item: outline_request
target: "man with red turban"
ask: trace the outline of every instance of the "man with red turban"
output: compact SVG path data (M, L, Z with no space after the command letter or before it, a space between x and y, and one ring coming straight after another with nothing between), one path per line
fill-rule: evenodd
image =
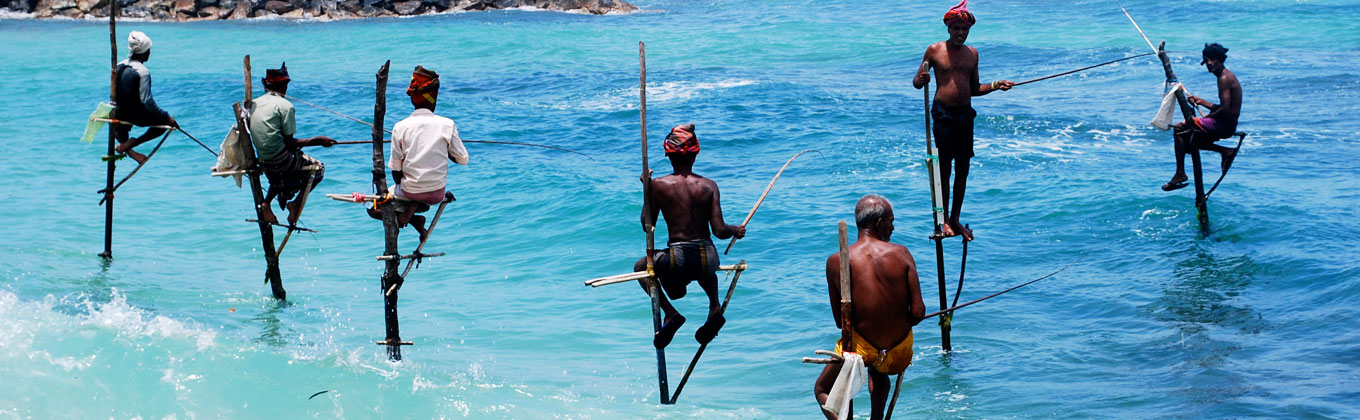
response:
M1008 90L1015 84L1007 80L999 80L986 84L979 83L978 66L978 53L974 48L965 44L971 27L976 23L976 16L967 9L967 0L963 0L944 14L943 20L948 29L949 39L930 45L925 52L922 64L913 80L913 87L920 89L930 82L930 69L934 68L937 81L931 113L933 133L939 155L939 167L946 223L940 227L945 236L963 235L965 240L973 240L973 235L959 220L973 148L974 120L977 114L971 106L971 97L984 95L999 90ZM949 183L952 165L957 174L953 189L954 196L951 210Z
M696 330L695 339L705 345L715 337L725 321L719 310L717 270L720 264L718 254L710 236L726 239L732 237L743 238L746 227L729 225L723 219L718 186L714 181L693 173L693 165L700 149L693 123L674 127L663 143L664 150L673 167L672 174L652 180L650 192L650 214L644 214L644 229L647 220L656 220L659 211L666 221L668 234L667 250L653 250L655 272L665 293L660 302L665 317L661 330L654 334L654 347L666 347L685 320L668 300L685 297L689 283L696 280L709 298L709 314L705 324ZM645 257L635 263L634 271L644 271L647 265Z
M419 65L414 70L407 93L415 109L411 115L394 126L388 166L394 183L393 194L405 198L410 201L397 201L399 227L411 222L424 240L426 234L424 217L414 214L428 209L430 204L437 204L445 199L448 165L450 160L458 164L468 165L469 156L459 136L454 120L434 114L440 82L438 74ZM380 219L380 213L371 210L369 215Z
M261 219L270 223L277 223L277 219L270 208L269 202L277 196L281 206L288 210L288 225L295 225L300 215L301 204L306 198L302 193L309 185L313 187L324 178L324 165L318 160L302 152L301 148L316 146L330 147L337 143L333 139L323 136L301 139L296 138L295 108L285 97L290 80L285 63L278 69L268 69L262 81L267 93L254 99L249 124L252 142L261 166L270 185L263 203L258 203L262 209Z

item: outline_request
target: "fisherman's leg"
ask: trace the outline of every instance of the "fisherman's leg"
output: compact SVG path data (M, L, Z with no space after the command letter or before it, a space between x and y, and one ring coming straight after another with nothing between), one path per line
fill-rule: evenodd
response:
M667 298L665 293L661 293L659 291L659 303L665 317L665 318L669 319L678 313ZM647 267L647 262L646 258L641 258L634 264L634 271L645 271ZM637 283L649 294L651 285L649 282L644 280ZM658 283L659 286L660 279L655 279Z
M868 369L868 386L871 399L871 420L878 420L883 418L885 409L891 389L891 383L888 376L873 369Z
M964 157L955 158L956 171L956 175L953 187L954 191L952 206L952 210L947 213L949 226L950 225L955 234L962 234L966 240L973 240L972 232L960 223L960 215L966 188L966 182L970 168L970 158Z
M1224 173L1230 168L1236 156L1237 152L1236 148L1231 148L1214 143L1203 142L1199 147L1202 150L1206 150L1216 152L1221 155L1221 169Z
M953 159L942 152L939 161L939 176L940 182L939 186L942 199L941 204L943 208L944 218L946 222L941 228L942 233L946 236L954 236L956 233L950 225L951 215L949 201L951 196L950 191L950 179Z
M725 317L720 311L721 305L718 299L718 282L716 273L709 273L699 281L701 287L709 298L709 308L708 317L705 322L696 332L695 336L697 341L703 345L711 341L725 324Z
M819 375L814 385L814 396L820 408L824 405L842 367L844 363L832 363L826 365L823 370ZM836 420L835 414L823 409L820 410L828 420Z
M135 147L159 137L166 132L166 128L154 127L150 127L146 132L134 139L119 144L116 150L120 152L127 152Z

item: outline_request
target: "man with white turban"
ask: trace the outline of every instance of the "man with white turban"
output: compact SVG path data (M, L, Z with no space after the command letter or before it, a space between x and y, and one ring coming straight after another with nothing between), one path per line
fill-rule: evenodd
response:
M115 150L120 153L125 153L140 163L145 162L146 156L133 150L136 146L163 135L167 129L162 126L178 127L177 121L157 105L151 94L151 77L145 62L150 58L151 39L143 32L133 31L128 36L129 57L117 65L116 76L115 101L117 119L141 127L150 127L145 133L134 139L129 140L129 134L132 127L124 124L116 124L112 126L119 143Z

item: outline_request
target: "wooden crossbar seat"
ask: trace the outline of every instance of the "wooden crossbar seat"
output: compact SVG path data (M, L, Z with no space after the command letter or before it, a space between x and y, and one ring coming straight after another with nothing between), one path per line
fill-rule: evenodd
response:
M584 285L594 287L598 287L613 284L643 279L651 276L645 271L640 271L636 272L628 273L587 280ZM718 271L742 271L749 267L745 264L732 264L730 265L720 265Z
M377 256L376 260L384 261L393 260L418 259L418 258L435 257L445 256L446 254L442 252L435 253L417 253L395 256L385 255Z

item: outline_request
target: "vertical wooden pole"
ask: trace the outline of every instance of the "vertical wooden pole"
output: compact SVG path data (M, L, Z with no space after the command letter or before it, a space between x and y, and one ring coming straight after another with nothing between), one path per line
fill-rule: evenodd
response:
M1191 156L1196 194L1195 204L1197 209L1197 218L1203 231L1207 233L1209 226L1209 220L1204 188L1202 165L1198 138L1192 137L1188 146L1188 151ZM1195 117L1194 108L1189 103L1183 89L1176 89L1174 93L1188 128L1193 126L1193 121ZM1177 82L1178 78L1171 67L1170 61L1164 49L1165 41L1161 41L1157 47L1158 57L1162 63L1167 80Z
M842 351L854 351L852 335L853 321L851 269L850 261L847 223L843 220L838 223L840 267L839 276L839 282L841 298L840 303ZM851 402L847 413L846 418L853 418L853 402Z
M398 291L387 292L392 286L401 281L399 270L400 263L398 245L399 228L394 204L390 201L380 206L384 228L384 255L395 257L386 260L379 293L383 296L387 352L390 360L401 361L401 344L398 314ZM385 197L388 193L386 182L386 170L383 146L384 133L383 129L386 106L385 98L390 64L390 59L381 67L376 76L376 95L372 133L373 146L372 159L373 166L372 179L377 195Z
M658 279L654 275L654 263L653 258L655 221L651 217L651 207L650 196L651 178L649 172L648 143L646 108L646 73L645 44L640 41L639 46L640 68L640 126L644 204L643 208L644 228L646 235L646 249L645 256L647 265L648 279L648 294L651 301L654 327L654 332L660 332L663 323L660 301L662 295ZM672 404L669 391L664 347L656 347L658 378L661 404Z
M933 133L931 129L930 100L930 89L928 83L923 89L925 117L927 155L926 166L929 173L932 199L932 209L934 225L933 233L930 238L934 240L937 259L938 292L941 310L947 309L947 290L944 270L943 235L942 226L946 221L944 215L944 209L943 190L948 185L941 185L938 151L932 140ZM952 351L950 335L951 324L942 321L950 318L942 317L940 325L941 329L942 348L946 351ZM922 62L923 71L929 71L929 62Z
M264 207L271 205L266 201L261 179L264 175L253 146L249 129L249 119L253 109L253 95L250 56L246 55L243 59L244 76L244 100L234 108L238 127L238 144L245 152L249 162L247 175L250 182L257 224L261 234L262 246L267 265L265 282L270 284L273 296L280 300L286 300L286 291L282 284L278 258L273 239L273 228L263 218Z
M115 159L109 158L106 165L105 212L104 247L103 252L98 255L105 259L112 259L112 253L113 189L116 165ZM117 62L116 18L118 11L116 0L109 0L109 33L111 52L110 90L110 104L116 105ZM108 124L108 139L106 156L112 157L115 152L116 137L114 132L116 124ZM117 119L116 106L108 118Z

